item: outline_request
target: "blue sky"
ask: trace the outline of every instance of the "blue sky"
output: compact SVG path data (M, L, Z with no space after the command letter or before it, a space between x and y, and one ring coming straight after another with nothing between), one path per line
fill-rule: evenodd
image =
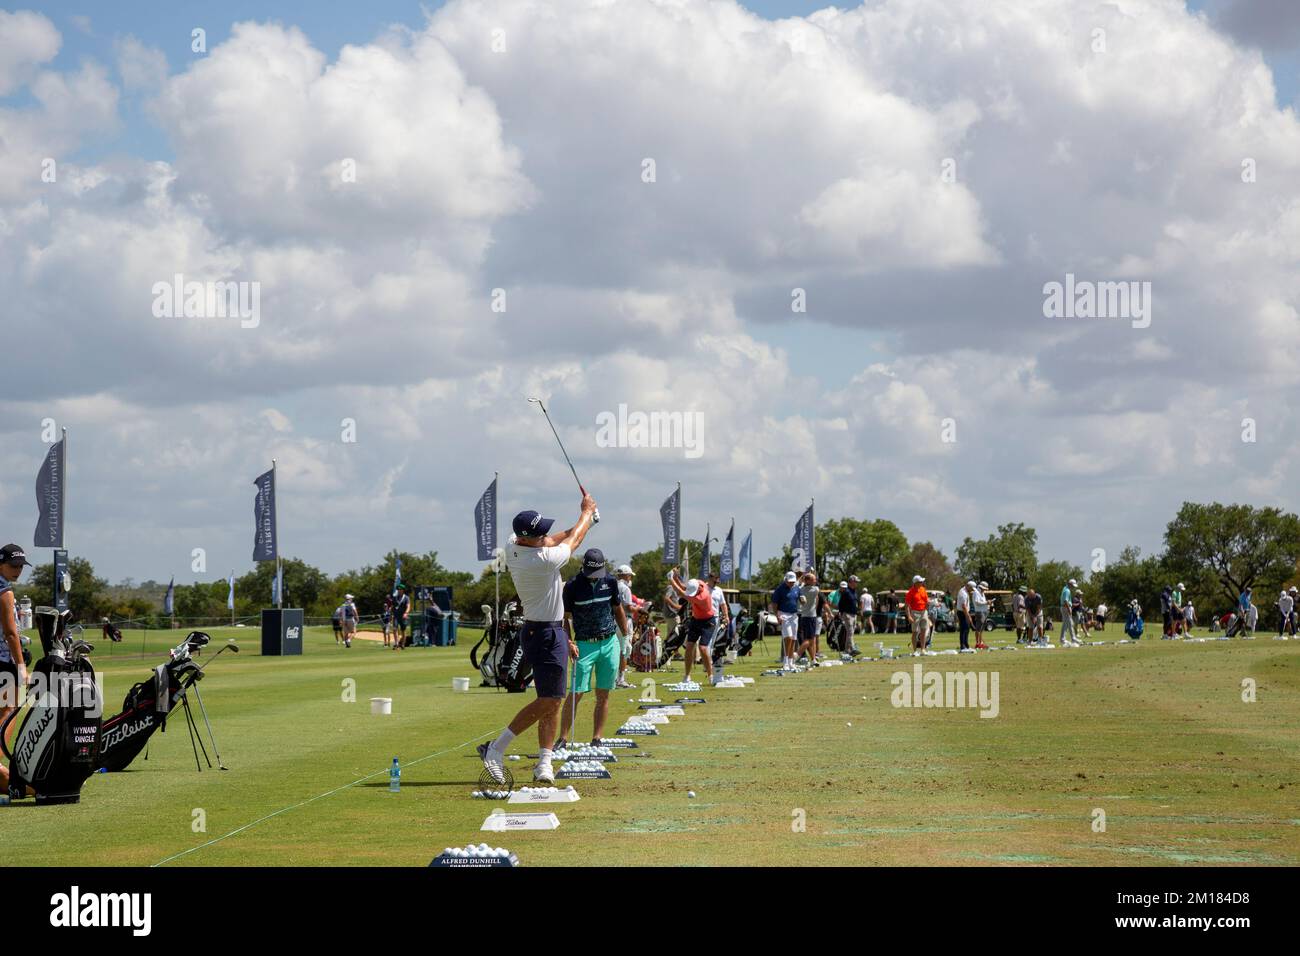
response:
M1195 5L1214 31L1165 1L884 0L806 31L798 22L741 24L704 3L570 3L561 17L543 2L467 0L442 5L430 26L417 3L70 3L44 4L0 38L0 134L0 275L13 354L58 356L58 376L34 360L10 367L16 401L0 428L15 474L35 474L43 449L36 424L53 417L73 435L76 547L111 576L183 580L192 547L204 547L219 572L247 567L252 478L278 457L285 496L283 534L298 555L334 572L393 548L439 550L452 567L473 567L468 515L494 470L502 473L502 509L571 510L571 479L524 397L541 393L604 514L600 545L618 558L654 543L659 501L681 480L688 526L753 525L760 560L777 549L809 496L821 517L885 517L947 551L1010 520L1039 528L1042 556L1086 564L1095 548L1158 550L1165 524L1183 500L1233 500L1300 510L1300 398L1292 387L1300 359L1300 124L1294 112L1300 5L1274 0L1211 0ZM1152 325L1045 322L1040 290L1066 273L1151 280L1159 292ZM637 410L704 410L707 454L598 446L592 417L624 403ZM229 328L221 316L157 314L151 288L176 274L261 284L264 319L254 332ZM18 541L33 518L29 482L0 485L0 524ZM534 40L497 57L481 39L505 18ZM1117 56L1093 60L1077 41L1105 21ZM769 19L807 14L818 5L752 1ZM125 37L140 43L129 88L118 65ZM961 176L942 186L931 172L944 157L960 157ZM339 159L358 156L364 176L342 189ZM392 23L417 33L403 43L372 43ZM32 176L47 156L61 162L57 185ZM484 308L497 285L510 290L509 314ZM808 316L790 315L791 288L807 288ZM646 155L662 162L653 188L637 174ZM207 29L207 56L190 53L191 29ZM1258 420L1259 444L1242 445L1242 420ZM1242 157L1259 160L1257 185L1240 178ZM359 423L355 448L339 438L345 416ZM1254 43L1276 73L1274 104ZM952 420L960 438L945 445L939 423Z

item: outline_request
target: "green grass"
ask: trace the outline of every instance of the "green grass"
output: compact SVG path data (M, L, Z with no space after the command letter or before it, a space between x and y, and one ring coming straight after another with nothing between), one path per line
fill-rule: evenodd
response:
M890 674L911 668L911 661L863 663L781 678L759 676L777 647L732 669L757 680L745 689L703 691L710 703L690 708L612 769L613 780L576 782L582 801L555 808L563 826L551 833L480 834L479 825L497 804L469 798L480 770L472 744L502 726L528 697L483 689L454 694L450 678L471 675L468 650L477 634L462 630L460 647L387 652L371 641L336 649L329 629L310 629L302 658L260 658L255 631L213 630L215 642L236 634L245 652L216 661L202 687L229 772L196 772L184 723L178 719L126 773L91 777L77 806L0 809L0 841L9 859L36 865L149 865L261 822L178 859L171 865L424 865L445 846L483 841L512 848L526 865L889 864L1295 865L1300 862L1300 644L1260 640L1186 645L1144 640L1138 646L927 657L925 668L999 671L1000 716L982 720L974 710L906 710L890 707ZM141 632L129 632L111 655L97 654L112 714L129 684L142 679L181 632L150 632L141 658ZM386 768L395 755L406 765L401 794L387 791ZM636 709L628 690L613 695L615 721ZM368 698L393 697L392 717L371 716ZM1256 680L1258 702L1242 703L1241 683ZM520 784L527 782L531 760L510 763ZM1092 831L1094 808L1106 813L1105 833ZM791 829L796 809L806 813L806 833ZM342 700L347 679L356 682L356 703ZM191 827L196 809L206 815L206 833ZM514 752L536 753L531 732ZM589 734L590 709L580 712L579 728ZM938 646L954 646L953 635L939 635Z

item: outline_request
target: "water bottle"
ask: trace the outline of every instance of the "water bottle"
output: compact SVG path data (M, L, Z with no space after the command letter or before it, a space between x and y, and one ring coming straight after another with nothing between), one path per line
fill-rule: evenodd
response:
M389 788L390 792L400 792L400 780L401 772L398 758L394 756L389 775Z

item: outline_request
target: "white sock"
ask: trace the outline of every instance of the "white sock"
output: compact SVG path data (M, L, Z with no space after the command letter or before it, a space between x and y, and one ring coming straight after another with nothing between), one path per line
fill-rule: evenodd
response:
M499 756L504 755L508 747L515 737L515 734L507 728L502 733L491 745L489 749L493 751Z
M539 764L550 764L552 761L552 749L539 749L539 756L538 760Z

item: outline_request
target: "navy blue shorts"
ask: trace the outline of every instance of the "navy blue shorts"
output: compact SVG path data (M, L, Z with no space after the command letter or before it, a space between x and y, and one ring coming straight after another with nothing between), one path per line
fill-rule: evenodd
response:
M524 657L532 669L534 686L538 698L565 698L567 691L567 667L569 659L568 638L561 622L541 622L525 621L521 638Z
M710 647L717 624L716 617L701 619L693 617L689 620L686 643L697 643L706 648Z

